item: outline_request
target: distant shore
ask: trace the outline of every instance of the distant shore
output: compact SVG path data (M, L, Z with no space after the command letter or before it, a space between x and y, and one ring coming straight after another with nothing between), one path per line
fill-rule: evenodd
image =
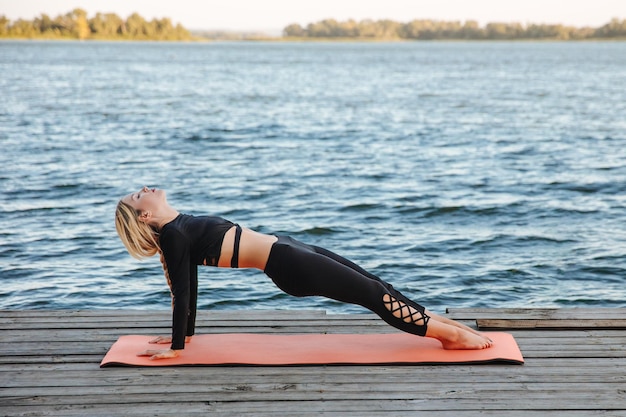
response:
M232 43L295 43L332 43L377 44L428 43L481 43L544 43L574 43L579 42L583 43L604 42L626 42L626 37L618 38L592 38L573 40L547 39L506 39L502 40L492 39L475 40L461 39L441 39L423 40L389 39L349 38L311 38L289 37L269 37L245 38L212 39L199 37L182 40L166 40L103 38L80 39L68 38L36 38L14 37L0 37L0 42L48 42L53 43L57 42L86 43L104 43L108 42L115 43L187 43L191 44Z
M481 26L475 21L454 21L412 20L405 23L388 20L337 21L331 18L305 25L291 24L284 28L281 35L274 36L261 32L244 32L220 30L188 30L179 23L175 24L168 18L147 20L135 12L125 20L113 13L98 13L90 19L83 9L75 9L68 13L52 18L44 14L31 21L20 19L13 22L0 14L0 39L8 39L106 41L275 41L306 42L314 41L329 42L392 42L415 41L545 41L626 40L626 19L615 18L606 24L596 28L567 26L560 24L523 24L515 22L504 23L496 22Z

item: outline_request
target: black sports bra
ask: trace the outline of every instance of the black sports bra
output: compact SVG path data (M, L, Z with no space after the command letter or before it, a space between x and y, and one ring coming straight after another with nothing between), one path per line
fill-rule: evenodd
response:
M235 226L236 230L231 267L238 268L239 246L242 230L240 226L232 222L217 216L193 216L180 213L174 220L166 224L160 231L160 243L166 259L174 252L178 252L184 248L188 251L189 260L196 265L217 266L221 253L221 249L226 232Z
M242 230L241 226L237 224L235 224L236 229L235 230L235 235L233 248L233 252L231 260L231 268L238 268L239 266L238 261L239 255L240 237L241 239Z

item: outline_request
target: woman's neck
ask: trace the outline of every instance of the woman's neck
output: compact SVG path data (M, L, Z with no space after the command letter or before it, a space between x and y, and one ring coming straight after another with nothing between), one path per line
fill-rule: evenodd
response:
M150 225L160 230L163 226L172 221L180 214L178 211L170 206L166 206L157 213L154 213L150 221Z

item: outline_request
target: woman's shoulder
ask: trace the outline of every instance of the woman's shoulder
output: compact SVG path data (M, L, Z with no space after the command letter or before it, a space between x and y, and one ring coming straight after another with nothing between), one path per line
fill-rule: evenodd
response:
M172 228L178 228L178 229L191 227L192 228L201 227L202 225L211 226L223 224L235 224L230 221L222 217L215 215L197 215L191 214L181 213L171 222L166 225Z
M232 222L219 216L209 215L193 215L180 213L175 219L163 226L160 232L161 236L167 235L182 236L195 235L212 228L222 226L230 226L235 224Z
M163 240L181 239L185 239L187 234L186 231L186 225L185 227L186 220L185 218L189 216L183 214L179 214L177 217L163 226L160 231L159 236L163 244Z

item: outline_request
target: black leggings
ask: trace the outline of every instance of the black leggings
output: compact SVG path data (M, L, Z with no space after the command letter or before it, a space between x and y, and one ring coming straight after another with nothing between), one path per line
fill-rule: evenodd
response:
M425 308L406 297L389 284L350 261L332 252L320 247L305 244L290 237L280 236L272 247L266 267L265 272L279 288L291 295L300 297L307 296L324 296L338 301L360 305L374 312L389 324L403 331L422 336L426 333L429 316L425 315Z

